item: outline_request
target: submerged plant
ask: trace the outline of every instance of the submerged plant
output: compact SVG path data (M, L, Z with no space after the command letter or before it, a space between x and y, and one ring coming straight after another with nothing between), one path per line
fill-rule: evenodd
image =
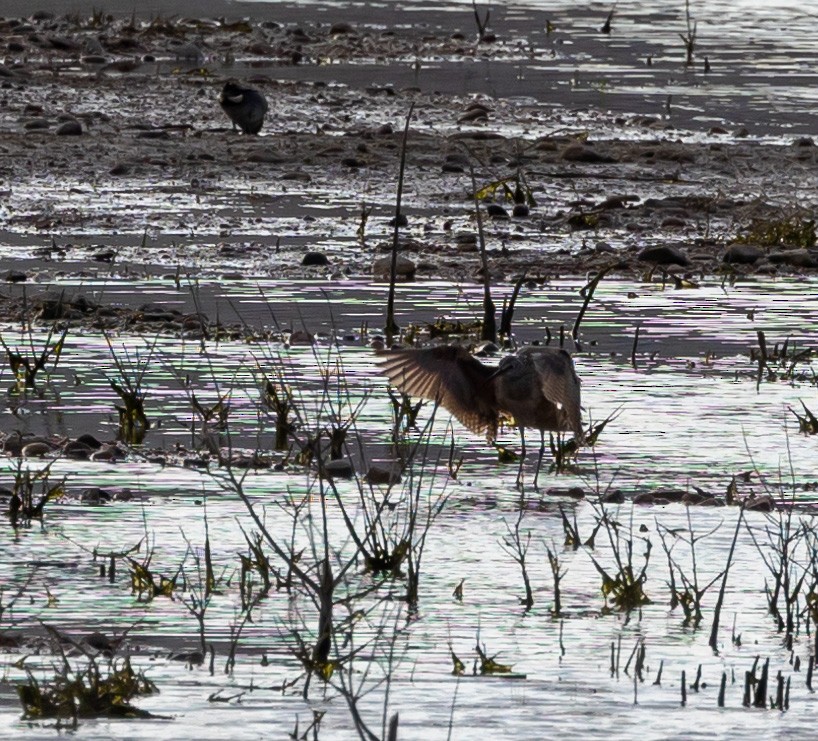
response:
M61 478L55 482L50 481L50 473L54 460L37 472L25 466L22 461L18 460L14 476L14 482L8 512L10 522L13 528L30 525L32 520L42 520L45 506L48 502L58 499L65 493L66 476Z
M52 324L41 349L35 349L34 340L29 331L29 346L26 351L17 346L13 348L8 345L2 335L0 335L0 343L5 351L9 365L15 377L17 390L35 389L37 376L53 358L53 365L56 369L68 331L67 327L63 329L56 340L54 336L58 330L56 324Z
M68 720L75 729L80 718L151 718L151 714L132 705L132 701L138 697L158 692L157 686L140 671L134 670L129 657L93 656L76 643L46 626L53 638L61 659L52 678L38 680L30 669L26 668L27 682L17 684L17 691L26 719L47 719ZM61 645L67 639L74 648L82 653L82 659L70 661Z
M144 408L146 393L143 383L144 376L152 359L157 340L149 347L147 357L141 358L137 352L136 358L132 361L126 347L123 351L125 358L124 362L114 349L109 333L104 335L118 374L118 379L108 378L109 384L122 401L124 406L115 405L119 418L119 440L129 444L140 444L151 427Z

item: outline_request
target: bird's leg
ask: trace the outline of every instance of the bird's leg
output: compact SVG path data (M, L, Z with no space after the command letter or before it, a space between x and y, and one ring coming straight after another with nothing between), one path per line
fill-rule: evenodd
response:
M521 440L521 444L520 463L516 483L516 487L519 488L522 486L522 481L523 467L526 455L525 439L524 428L521 426L519 429Z
M541 443L539 453L534 480L534 489L536 490L538 487L538 477L540 472L543 459L544 455L544 430L540 430Z

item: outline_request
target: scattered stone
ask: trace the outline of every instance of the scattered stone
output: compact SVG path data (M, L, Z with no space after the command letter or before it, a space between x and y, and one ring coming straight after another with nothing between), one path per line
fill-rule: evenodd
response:
M105 635L100 632L93 632L84 639L85 643L92 648L100 652L108 654L112 653L114 649L114 645Z
M106 504L112 500L112 495L107 491L98 487L89 487L82 491L80 498L82 502L90 504Z
M640 261L647 262L651 262L660 265L669 265L690 266L690 261L686 254L676 247L671 245L657 245L644 248L637 256Z
M83 134L82 127L79 121L75 120L68 120L61 124L55 131L56 135L61 136L78 136Z
M301 264L303 266L325 266L329 264L328 257L323 252L312 251L304 254Z
M509 220L509 215L506 209L502 206L498 204L491 203L486 206L486 212L491 218L503 220Z
M410 280L414 278L416 270L416 264L411 260L398 254L396 265L396 276L401 279ZM373 264L373 276L388 279L391 271L391 256L387 256L376 259Z
M35 131L48 129L50 125L48 120L44 118L36 118L28 121L24 124L24 129L31 131Z
M388 224L393 227L397 224L398 228L403 228L408 227L409 224L407 216L401 212L397 217L393 217L389 220Z
M324 464L323 469L329 479L338 478L342 478L346 479L351 478L354 474L354 468L351 462L347 459L342 459L338 460L332 460L328 461Z
M52 452L53 446L49 443L45 441L35 441L27 444L22 448L21 452L22 458L41 458Z
M567 146L561 153L561 158L566 161L585 163L610 163L617 162L615 158L608 155L601 154L587 144L573 143Z
M291 346L296 345L307 346L315 344L315 336L304 330L295 330L289 335L287 344Z
M373 465L370 467L365 476L366 480L371 484L376 485L385 485L389 486L397 484L401 482L402 478L399 470L393 468L389 469Z
M799 249L775 252L768 255L768 260L774 264L784 264L794 267L810 269L818 268L818 251L814 250Z
M514 208L512 213L515 218L526 218L529 216L530 212L528 205L524 204L515 204Z
M458 123L470 123L486 121L488 120L488 110L482 107L476 107L465 112L457 119Z
M10 269L5 272L4 277L4 281L11 283L16 283L25 282L28 277L26 273L22 271Z
M330 35L344 35L356 33L352 25L346 22L338 22L333 24L330 28Z
M739 243L735 243L728 246L723 257L723 262L729 264L754 264L764 256L764 252L758 247L754 245Z

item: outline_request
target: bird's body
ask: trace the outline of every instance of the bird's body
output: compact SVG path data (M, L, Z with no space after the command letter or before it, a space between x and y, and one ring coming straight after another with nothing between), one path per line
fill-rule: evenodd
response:
M527 347L515 354L504 357L496 368L484 365L463 348L456 346L441 346L422 350L400 349L383 352L381 370L398 389L410 395L438 401L469 429L478 434L484 434L490 443L495 440L501 418L511 418L520 431L525 455L524 427L540 430L543 447L545 431L572 431L580 440L583 435L580 404L580 384L570 356L565 350L547 347Z
M238 126L246 134L258 134L263 125L265 115L268 109L267 99L258 91L253 88L240 85L235 82L230 81L225 84L220 97L220 105L233 123L234 127Z

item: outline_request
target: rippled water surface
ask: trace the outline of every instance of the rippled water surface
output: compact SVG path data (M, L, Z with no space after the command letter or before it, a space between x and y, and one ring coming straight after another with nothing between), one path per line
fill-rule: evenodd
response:
M39 390L20 393L9 367L0 368L0 429L61 440L86 433L113 442L119 426L111 380L140 377L152 428L120 461L0 457L0 486L11 487L27 472L47 472L50 483L65 478L65 495L47 504L42 522L0 534L0 639L17 638L0 651L0 738L55 738L49 723L23 720L15 688L30 675L46 681L60 664L48 627L79 641L95 632L124 639L121 649L161 690L134 703L157 716L150 720L85 720L78 738L281 738L323 713L319 738L355 738L352 714L336 688L342 677L361 689L360 714L379 738L384 715L400 712L400 738L662 738L811 737L816 716L808 669L816 638L810 612L818 579L814 553L815 437L800 433L797 417L818 409L813 358L818 310L815 279L701 280L698 287L680 290L653 280L605 279L598 286L573 343L570 333L583 303L584 280L553 278L523 286L515 315L515 337L520 344L565 340L581 377L585 424L612 417L593 449L585 447L568 473L549 472L549 452L536 490L531 487L534 460L524 463L525 488L516 490L517 463L499 463L497 451L441 411L425 406L407 439L423 446L380 518L394 546L406 526L405 502L416 494L421 518L431 517L422 553L417 614L407 612L404 579L373 577L352 554L386 488L359 483L370 464L393 465L391 404L369 343L383 323L386 286L334 273L329 280L214 279L212 263L200 281L176 283L170 265L195 268L200 246L217 242L226 214L200 202L186 182L134 180L110 201L140 217L105 244L143 234L148 210L175 223L145 237L163 242L166 276L138 277L135 270L67 271L48 285L6 285L8 295L48 288L81 293L106 304L155 304L193 314L205 305L212 320L244 325L244 336L218 342L121 329L108 337L89 329L68 331L57 365L42 372ZM552 92L570 90L574 108L566 117L599 139L611 134L610 117L597 118L591 109L662 116L687 130L678 137L714 144L710 125L743 127L763 144L814 133L815 19L795 3L690 2L698 33L697 66L683 69L684 2L645 3L617 2L611 35L598 34L612 3L520 3L493 9L493 27L510 49L496 60L407 59L389 69L378 60L356 60L391 83L463 95L488 88L499 98L497 128L514 137L543 123ZM326 536L334 575L351 563L334 605L339 653L357 652L333 675L334 689L313 678L307 701L294 632L316 641L316 607L303 592L274 588L243 623L240 560L263 524L315 580ZM293 252L304 246L356 253L359 194L325 178L309 192L294 182L285 197L274 182L235 189L229 231L285 235ZM349 423L347 454L357 473L330 489L290 453L275 450L275 417L261 397L266 380L290 389L299 415L298 442L338 421ZM398 323L422 328L440 316L467 321L480 315L481 290L473 284L421 281L397 287ZM798 585L797 617L789 642L768 609L780 531L792 513L795 537L789 575ZM630 614L606 608L598 567L614 575L628 540L649 601ZM258 454L265 467L229 469L207 458L192 395L204 407L227 403L228 426L209 433L226 456ZM787 711L743 707L745 672L770 661L769 696L776 696L778 672L790 689ZM142 601L132 592L128 556L180 584L172 595ZM109 197L79 181L53 194L54 204L102 219ZM218 582L204 616L205 662L191 665L183 657L200 648L200 627L191 610L201 594L206 541ZM781 509L771 514L732 506L687 507L675 499L694 493L772 499ZM669 586L695 574L705 614L698 630L686 624ZM0 332L9 348L33 353L45 345L47 327L4 323ZM34 226L18 225L0 248L3 261L30 259L35 241ZM14 187L15 210L27 217L26 202L50 196L55 184L46 179ZM523 609L523 575L508 546L516 526L525 547L534 607ZM313 332L316 345L251 340L260 330ZM512 674L476 676L477 642ZM394 4L343 3L329 9L388 18ZM708 645L722 574L732 551L715 650ZM431 4L403 3L399 20L422 29ZM400 122L405 100L355 115ZM560 560L562 613L555 615L555 588L548 550ZM463 29L473 33L470 3L448 3L444 8L463 15ZM93 239L105 230L82 224L60 237ZM393 203L393 180L372 185L381 203ZM566 201L592 185L581 184L552 184ZM177 255L175 238L190 231L201 243ZM789 173L783 173L770 198L791 198ZM95 486L112 494L112 501L91 504L83 494ZM645 198L664 185L653 181L627 186ZM99 573L111 553L119 554L113 581ZM307 228L292 214L293 204L318 216ZM293 124L284 113L264 131L269 137ZM758 369L759 332L766 339L769 367ZM315 67L310 75L342 80L346 71ZM518 432L506 429L501 445L518 451ZM62 645L76 666L87 660L77 646ZM582 545L566 543L565 522L576 527ZM263 254L246 275L272 272ZM465 663L463 677L452 676L452 651ZM507 280L494 286L498 303L511 292ZM275 568L287 570L268 544L263 548ZM218 268L239 269L242 260L226 256ZM725 708L716 705L722 675L726 677ZM299 76L302 68L277 68L276 77ZM631 653L646 650L641 677ZM433 111L431 126L456 128ZM620 503L600 505L598 496L616 494ZM232 641L236 640L235 667L226 671ZM498 65L514 66L515 75L495 75ZM604 511L610 519L587 544ZM547 132L564 126L549 117Z
M447 476L448 414L437 413L421 499L449 496L429 530L423 562L418 616L397 641L390 700L406 737L439 737L470 738L487 731L503 739L559 733L574 738L673 735L669 728L704 728L702 739L746 733L799 733L811 726L812 700L803 683L811 641L803 634L793 646L803 665L796 673L765 606L763 565L751 534L763 545L779 517L747 512L727 587L717 655L706 646L716 594L707 592L702 629L683 628L681 609L670 610L666 562L659 533L677 542L673 556L690 571L690 552L678 536L689 527L703 536L695 550L700 581L705 584L722 570L740 511L735 507L686 509L684 505L634 506L628 500L637 493L697 487L723 496L733 476L757 468L738 494L768 492L809 506L815 443L799 433L789 408L813 403L815 387L809 359L801 362L789 378L758 378L750 354L761 328L772 345L787 338L804 348L815 344L812 284L785 280L676 290L658 284L602 281L583 321L575 361L582 383L586 419L618 414L593 449L580 452L577 474L543 475L539 492L527 487L520 529L530 540L528 566L536 603L530 612L523 611L520 569L502 546L517 518L516 465L500 465L491 447L453 423L456 456L464 459L456 481ZM68 498L46 506L45 522L4 538L0 551L5 584L29 583L8 627L31 632L39 621L75 636L129 632L134 658L162 691L137 703L167 720L83 723L83 738L149 733L166 738L207 734L211 723L235 723L236 738L282 733L310 717L309 706L327 711L321 733L344 738L353 732L341 698L323 701L314 684L311 706L294 690L275 689L301 672L288 647L288 627L310 613L308 604L274 591L242 632L234 674L223 674L228 644L239 614L237 554L247 550L242 531L256 530L245 506L225 484L225 469L189 469L175 452L193 447L191 402L179 383L185 375L202 402L230 390L232 445L272 452L274 430L270 414L259 406L260 373L288 381L303 408L305 424L321 413L319 367L330 368L342 418L366 396L356 422L362 446L353 445L353 459L387 459L391 414L386 391L359 327L380 324L384 284L286 285L270 282L256 286L203 284L197 289L225 308L237 306L250 326L276 320L284 329L304 321L320 336L342 338L336 350L325 339L315 347L206 343L165 338L114 336L111 345L135 369L154 350L143 379L153 429L127 462L53 461L51 477L67 476ZM93 333L71 333L41 399L7 397L3 428L70 436L89 430L108 440L116 435L108 345ZM191 591L142 604L131 593L124 561L113 584L101 577L90 553L124 550L147 538L156 572L171 575L183 564L190 591L199 582L191 552L202 554L205 518L221 588L206 613L206 639L216 650L214 673L167 657L198 646L196 624L183 603ZM565 548L560 505L587 538L599 513L595 492L620 488L627 502L607 509L635 537L634 563L642 568L646 537L653 543L644 589L652 601L637 615L606 614L593 558L612 569L612 554L603 528L595 548ZM561 281L524 291L517 308L518 334L527 343L571 327L581 304L581 281ZM317 517L320 488L305 470L291 462L284 471L250 471L242 488L276 533L288 525L284 496L307 497ZM399 323L432 321L439 314L466 319L479 313L479 290L442 283L402 285L398 293ZM742 709L743 677L758 655L793 681L788 712ZM110 282L107 295L131 292L183 307L192 300L190 290ZM515 678L471 676L477 634L489 653L513 666ZM398 602L390 602L356 629L355 641L405 622ZM49 731L22 723L9 684L3 685L2 722L16 734L49 735ZM545 548L555 549L564 568L561 619L551 617L554 594ZM91 486L130 491L133 499L95 506L79 502L78 493ZM336 504L328 503L330 541L342 554L353 548ZM635 681L625 663L640 639L647 649L644 681ZM337 492L360 523L357 486L341 480ZM703 684L680 708L680 672L692 683L700 664ZM369 720L380 719L382 694L377 691L362 703ZM22 680L17 651L3 655L7 678ZM372 685L387 662L381 645L371 674L353 676ZM452 678L449 646L466 663L466 677ZM728 674L726 710L715 708L721 672ZM587 497L577 502L554 492L580 486ZM17 460L5 458L4 485L11 484ZM619 675L610 672L612 643L621 653ZM635 369L631 360L635 325L641 326ZM33 670L52 660L32 655L24 664ZM226 697L245 693L228 703L209 700L219 690ZM18 328L5 327L5 342L17 342ZM516 433L508 430L501 442L516 448ZM310 548L307 532L299 532L295 541ZM462 603L451 595L464 578ZM741 646L730 642L734 619ZM166 464L148 460L164 449ZM44 464L30 459L22 465L37 470Z

